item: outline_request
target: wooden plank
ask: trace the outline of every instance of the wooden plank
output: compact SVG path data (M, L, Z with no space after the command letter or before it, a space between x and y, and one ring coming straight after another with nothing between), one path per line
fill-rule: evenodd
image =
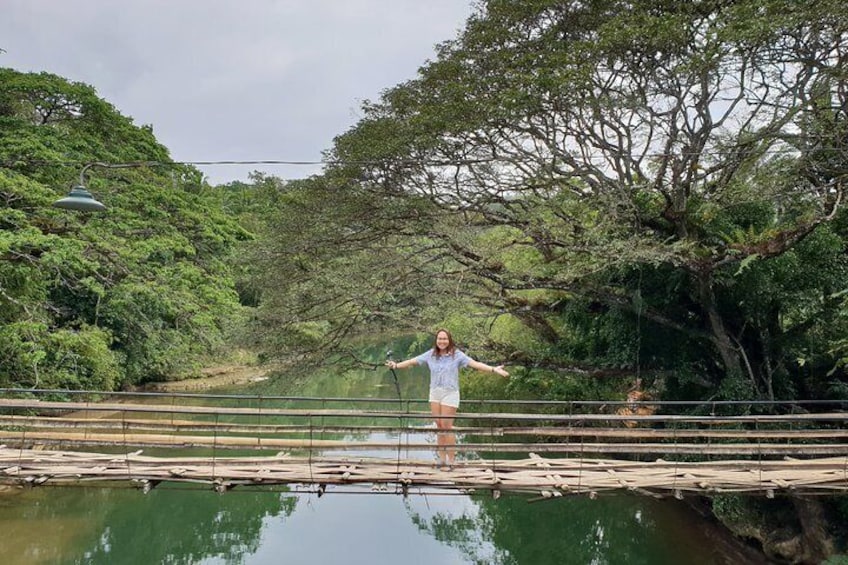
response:
M232 416L320 418L334 417L355 418L410 418L433 419L429 413L423 411L407 412L367 410L315 409L254 408L112 403L104 402L62 402L0 398L0 409L14 409L103 412ZM479 420L570 422L637 422L652 423L656 422L677 423L743 423L810 422L847 422L848 413L838 412L776 415L702 416L663 414L645 415L591 414L527 414L505 413L457 413L456 419L470 421Z
M315 434L370 432L398 433L419 435L437 433L431 426L309 426L286 424L245 424L162 419L75 418L0 415L0 426L25 427L29 430L58 429L74 429L128 431L166 431L222 433ZM551 427L510 427L493 430L485 427L459 426L454 428L453 432L476 437L492 437L527 436L561 438L612 438L633 440L692 439L716 440L725 439L762 439L774 441L788 441L848 438L848 429L778 429L760 430L688 429Z
M293 439L255 436L213 436L119 433L81 433L28 430L24 433L18 432L0 431L0 440L12 444L24 444L41 443L55 445L81 445L167 447L201 447L229 449L273 449L398 450L398 442L393 440L352 442L344 440L304 439ZM524 453L528 452L561 453L675 454L698 455L848 455L848 444L837 444L729 443L725 444L663 443L609 443L581 442L577 443L462 443L456 445L455 451L462 452ZM422 449L432 449L431 445L404 443L401 448L409 450Z

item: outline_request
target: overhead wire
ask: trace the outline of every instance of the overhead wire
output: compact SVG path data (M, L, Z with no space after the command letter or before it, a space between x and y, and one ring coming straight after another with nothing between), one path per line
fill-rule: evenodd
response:
M211 160L178 160L168 161L150 160L111 162L103 162L111 165L146 166L235 166L258 165L295 166L342 166L349 165L366 166L389 165L464 166L497 163L510 163L516 161L515 157L508 156L498 157L488 157L457 159L432 159L414 158L357 160L353 159L325 159L305 160L283 159L249 159L239 160L233 159ZM51 166L83 166L92 162L81 160L54 160L32 159L22 157L17 159L8 159L0 161L0 167L9 168L24 166L46 167ZM680 152L666 151L650 152L631 157L635 159L677 157L714 157L728 155L739 156L741 152L730 150L705 150L703 151L684 151ZM795 147L766 149L751 149L746 153L764 155L797 155L801 150ZM609 155L572 156L576 159L584 161L601 160L605 161L609 159ZM846 151L844 146L812 147L816 151ZM557 158L557 155L540 155L541 158Z

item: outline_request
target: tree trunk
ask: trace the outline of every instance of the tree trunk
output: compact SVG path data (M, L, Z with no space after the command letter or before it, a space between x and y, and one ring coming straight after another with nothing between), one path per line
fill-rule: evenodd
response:
M744 372L739 352L733 345L733 341L725 326L717 307L713 286L712 272L697 274L698 297L702 308L707 317L714 344L722 361L726 376L742 376ZM753 388L757 389L756 383L752 382Z
M809 497L792 497L791 499L796 510L802 531L802 555L798 556L798 562L805 563L820 563L834 553L835 549L832 538L828 535L826 527L827 522L823 506L819 501Z

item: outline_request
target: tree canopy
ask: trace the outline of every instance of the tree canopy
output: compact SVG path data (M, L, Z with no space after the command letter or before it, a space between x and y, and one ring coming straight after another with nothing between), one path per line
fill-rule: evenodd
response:
M363 118L335 140L324 175L291 186L258 256L266 274L261 318L268 327L285 328L286 340L303 351L337 350L346 336L372 330L422 330L449 323L476 346L529 368L594 375L645 371L679 397L769 398L843 393L846 319L845 212L848 14L835 2L755 1L643 2L604 0L585 2L491 0L482 3L459 38L440 45L437 57L422 67L417 78L392 88L362 107Z
M198 170L174 164L149 127L138 127L98 96L92 87L45 73L36 74L0 69L0 334L0 386L110 389L161 378L184 368L222 343L228 327L240 314L240 307L227 257L234 244L251 236L208 198ZM91 162L152 164L117 170L93 168L88 176L89 188L110 207L106 213L82 213L52 208L51 203L68 192L84 165Z

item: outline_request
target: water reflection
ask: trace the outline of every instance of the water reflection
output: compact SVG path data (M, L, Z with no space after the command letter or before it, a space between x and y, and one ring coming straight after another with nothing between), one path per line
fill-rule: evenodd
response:
M43 487L6 498L0 512L0 522L4 530L4 541L0 546L3 563L151 564L155 563L194 564L211 555L219 556L229 563L239 563L244 556L255 552L261 543L261 533L268 518L289 516L294 510L297 500L271 492L248 492L219 495L193 487L183 488L170 482L146 494L127 488Z
M722 555L707 546L705 537L687 529L684 509L650 503L641 499L619 496L594 500L583 498L556 499L531 504L525 496L504 496L495 501L481 496L470 499L473 507L466 507L460 512L421 513L410 508L411 519L420 528L437 539L458 549L469 563L536 564L590 563L599 564L676 564L684 561L691 564L740 563L737 559Z

